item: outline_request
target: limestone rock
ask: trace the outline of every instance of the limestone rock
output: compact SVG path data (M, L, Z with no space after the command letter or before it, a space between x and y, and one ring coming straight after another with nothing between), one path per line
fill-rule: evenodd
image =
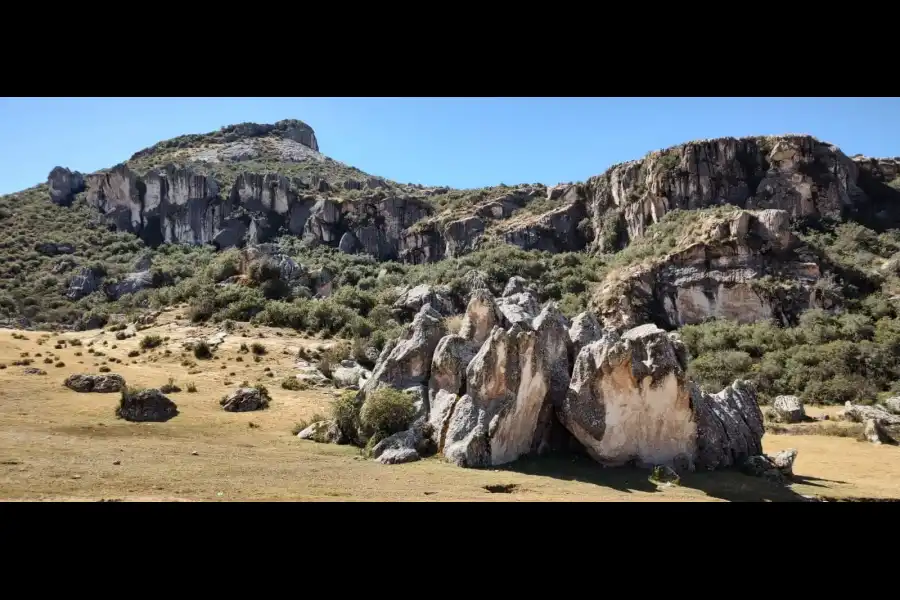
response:
M780 470L782 474L789 477L793 475L793 465L798 454L798 449L791 448L782 451L771 457L774 466Z
M502 293L503 298L526 292L534 293L534 290L529 287L526 280L524 278L517 276L513 276L508 281Z
M298 433L298 439L309 440L320 443L324 443L345 444L347 440L334 421L327 420L317 422L310 425Z
M339 388L356 389L363 385L372 374L372 372L366 369L354 361L345 360L338 366L332 369L331 379L335 386Z
M84 191L85 187L85 181L83 175L77 171L73 172L66 168L58 166L52 170L48 176L48 185L50 189L50 198L53 203L62 206L69 206L73 201L76 194Z
M691 404L691 396L679 343L654 325L644 325L625 332L621 338L594 342L585 346L577 356L568 393L558 413L563 424L596 460L604 464L621 465L632 461L649 466L672 463L677 460L691 462L695 452L697 428Z
M900 396L896 396L894 397L888 398L882 403L887 411L895 415L900 415Z
M72 300L77 300L94 292L98 289L99 283L92 270L87 267L83 267L71 278L67 292L67 297Z
M433 434L433 438L438 452L444 452L446 435L459 398L457 394L449 392L440 388L430 400L429 424L432 426Z
M757 477L762 477L778 483L782 483L784 479L784 475L772 459L764 455L754 455L747 458L741 462L740 467L743 472L749 475Z
M485 223L480 217L473 216L448 223L444 229L443 235L445 242L444 256L448 258L454 258L473 251L479 247L479 242L485 233Z
M577 356L581 349L585 346L593 342L600 340L602 336L602 330L600 325L593 313L586 311L577 315L573 320L568 332L568 336L573 348L573 355Z
M394 345L386 345L370 377L361 389L361 398L381 387L392 387L402 389L427 384L434 352L439 342L446 332L441 315L434 310L430 304L425 304L408 327Z
M112 282L106 284L104 290L107 296L112 300L116 300L127 294L133 294L153 286L153 279L150 271L144 271L126 274L120 281L114 283Z
M531 323L539 310L539 305L534 295L526 291L527 292L517 293L497 299L497 307L502 316L502 320L504 327L510 327L517 324L526 329L531 329Z
M125 381L122 376L115 374L88 375L84 374L72 374L65 380L64 385L69 388L77 392L88 393L88 392L105 393L109 393L121 391L125 388Z
M164 422L178 415L177 405L157 389L146 389L135 393L130 393L123 390L119 405L116 410L116 416L128 421L139 422Z
M429 384L429 395L431 399L441 390L454 394L459 394L464 387L466 369L478 350L479 344L472 341L461 335L449 335L442 338L437 345L433 355L431 366Z
M849 401L845 403L845 409L843 413L844 420L862 423L870 419L874 419L885 425L900 425L900 416L892 414L883 408L878 406L874 406L854 405Z
M441 315L448 316L453 314L454 310L453 304L446 294L447 290L430 286L426 284L422 284L407 290L396 300L392 307L395 313L410 318L417 314L424 305L428 304Z
M779 422L790 423L798 423L804 420L806 416L803 404L797 396L786 396L782 395L775 398L773 404L773 408Z
M471 341L479 347L488 337L495 326L499 325L501 316L495 300L488 290L484 288L476 288L472 293L458 334L463 338Z
M865 424L864 435L868 441L876 445L883 444L895 444L896 442L890 435L879 420L872 418L867 418Z
M242 412L259 410L268 408L270 400L268 393L258 388L240 388L225 396L220 400L220 404L225 411L232 412Z
M747 382L737 381L717 394L707 394L702 392L695 386L691 386L691 401L695 415L697 431L697 442L696 465L698 469L710 470L738 465L749 457L762 454L761 440L764 433L763 417L753 388Z
M372 455L375 460L383 464L399 464L419 460L423 454L429 454L431 449L429 442L432 433L430 425L419 427L413 427L408 430L391 435L374 446L372 450Z

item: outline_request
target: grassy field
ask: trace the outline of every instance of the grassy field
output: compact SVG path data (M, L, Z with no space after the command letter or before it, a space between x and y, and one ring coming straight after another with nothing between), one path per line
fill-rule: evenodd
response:
M194 327L176 317L178 310L163 314L156 325L124 340L115 340L115 333L96 330L56 335L0 329L0 383L0 500L234 500L543 501L708 501L715 500L790 501L810 495L844 498L900 498L900 447L877 446L836 435L766 435L763 442L768 453L791 447L799 448L794 485L787 488L731 471L684 475L680 486L658 487L647 480L647 471L600 468L587 459L528 459L500 469L466 471L435 458L405 465L387 466L363 459L355 448L298 441L290 432L296 422L327 410L333 392L282 390L279 380L296 372L293 368L298 348L328 345L285 330L246 327L230 334L211 360L197 360L181 346L187 338L210 336L218 331L212 326ZM119 394L81 394L63 387L62 382L71 373L96 373L103 363L133 386L160 387L171 377L183 391L170 394L181 413L167 423L130 423L114 418ZM269 410L228 414L217 401L244 381L266 383L273 400ZM158 347L132 358L143 336L154 334L171 338ZM12 365L25 351L34 362L29 366L44 369L47 375L24 375L25 367ZM240 344L263 343L268 352L256 363L251 353L239 353ZM56 340L80 339L83 345L54 349ZM88 352L88 342L106 355L98 358ZM197 393L186 392L188 382L196 383ZM52 363L42 362L53 352Z

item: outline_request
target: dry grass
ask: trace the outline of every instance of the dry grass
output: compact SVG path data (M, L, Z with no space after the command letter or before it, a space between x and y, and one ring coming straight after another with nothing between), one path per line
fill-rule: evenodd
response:
M170 394L181 414L166 423L128 423L113 416L119 394L79 394L64 387L61 382L72 372L98 372L92 363L105 361L69 345L53 352L66 364L42 377L23 375L23 368L10 366L0 372L0 499L15 500L431 500L459 501L482 500L621 501L798 500L800 494L863 497L900 497L900 448L878 447L844 438L803 435L766 435L767 452L794 446L800 450L795 470L799 476L793 490L733 472L687 474L679 486L661 487L648 482L648 471L600 468L589 459L544 459L521 461L502 469L464 470L434 458L405 465L387 466L363 459L356 448L296 440L290 429L318 413L326 415L334 393L323 390L286 390L270 383L292 374L297 348L328 343L304 339L284 329L279 337L269 328L238 328L192 377L193 355L181 346L187 338L214 334L213 327L194 327L165 313L159 324L123 341L112 351L114 333L96 331L60 334L56 339L78 339L104 349L109 357L126 358L144 335L170 336L159 347L112 366L131 385L154 387L173 377L178 382L195 382L197 391ZM243 380L267 382L272 401L269 410L246 413L226 413L218 404L219 398ZM10 330L0 330L0 363L9 364L23 352L35 353L41 333L27 332L27 340L14 339ZM250 344L263 333L268 352L260 362L235 362L241 342ZM265 376L267 366L277 379Z

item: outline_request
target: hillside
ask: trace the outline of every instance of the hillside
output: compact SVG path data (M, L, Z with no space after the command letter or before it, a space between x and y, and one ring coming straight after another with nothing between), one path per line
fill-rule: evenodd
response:
M512 276L523 277L540 304L553 299L568 319L591 306L612 327L650 321L668 329L683 328L698 378L714 386L733 374L757 379L765 397L781 389L805 390L810 364L797 365L790 356L810 345L840 353L829 365L828 401L869 400L893 387L900 368L892 358L859 365L859 353L892 352L899 331L898 306L900 160L845 157L839 149L804 135L694 141L616 166L583 182L552 187L536 184L463 190L403 184L368 174L322 155L312 127L290 119L272 125L242 124L161 142L109 169L84 175L57 166L44 184L0 198L4 258L0 266L0 307L9 325L32 328L68 327L84 329L185 301L194 322L246 321L350 339L355 357L367 364L428 299L448 317L462 313L474 282L484 282L498 295Z

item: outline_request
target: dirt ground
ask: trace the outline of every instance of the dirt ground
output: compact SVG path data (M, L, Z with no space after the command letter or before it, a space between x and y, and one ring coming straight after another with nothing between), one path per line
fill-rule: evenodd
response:
M300 337L292 331L243 327L229 335L211 360L197 360L182 347L185 338L209 336L219 331L212 327L190 327L173 312L164 314L156 325L125 340L115 340L115 333L96 330L58 335L0 330L0 391L0 500L264 501L268 500L535 501L789 501L812 495L840 498L900 498L900 447L873 445L844 437L817 435L766 435L763 442L767 453L790 447L798 448L794 484L787 488L734 472L687 474L678 486L660 487L648 481L648 472L628 469L602 469L588 459L550 458L523 460L502 469L464 470L434 458L404 465L387 466L363 459L355 448L300 441L290 433L295 422L326 411L335 393L320 390L290 391L280 388L280 379L293 373L298 348L329 344ZM114 417L119 394L75 393L61 384L71 373L96 373L104 363L133 386L160 387L171 377L184 391L167 395L178 404L180 414L166 423L129 423ZM245 380L266 383L273 400L268 410L245 413L225 413L217 401ZM161 346L132 358L126 357L149 333L171 338ZM268 350L260 362L238 351L241 343L262 342ZM24 375L24 367L11 365L25 351L34 362L30 366L46 370L46 375ZM53 349L57 339L80 339L84 345ZM87 352L90 343L107 356L97 358ZM186 392L188 382L196 383L197 393ZM28 340L14 339L13 334L24 334ZM122 364L107 362L110 357L121 359ZM52 352L53 364L42 362ZM184 360L194 361L196 365L182 366Z

